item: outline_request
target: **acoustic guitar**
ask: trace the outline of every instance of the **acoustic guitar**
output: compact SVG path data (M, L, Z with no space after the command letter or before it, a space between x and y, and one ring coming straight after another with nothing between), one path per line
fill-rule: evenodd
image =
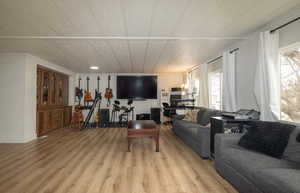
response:
M109 74L108 79L108 87L106 89L105 94L105 98L106 98L108 102L107 103L107 107L111 106L110 105L110 99L113 98L113 93L111 88L110 87L110 82L111 78Z
M71 125L76 128L81 128L82 123L84 119L82 112L82 107L80 105L76 105L75 107L75 111L73 113L72 118Z
M87 79L87 90L85 92L84 97L84 101L89 102L87 101L92 101L93 100L92 97L91 92L89 90L89 80L90 80L88 76Z

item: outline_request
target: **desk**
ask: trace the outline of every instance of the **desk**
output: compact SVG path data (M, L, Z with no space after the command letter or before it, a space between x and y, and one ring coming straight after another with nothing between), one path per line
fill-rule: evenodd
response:
M214 158L214 138L215 134L220 133L229 133L227 134L234 133L242 133L243 131L244 125L248 125L246 124L253 121L257 121L258 120L244 119L234 119L226 117L221 116L217 116L215 117L211 117L210 120L211 125L210 138L210 147L211 157Z

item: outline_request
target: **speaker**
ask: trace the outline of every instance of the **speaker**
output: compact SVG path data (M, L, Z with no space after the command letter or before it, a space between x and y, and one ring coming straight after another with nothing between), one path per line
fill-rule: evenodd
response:
M158 125L159 124L161 123L160 116L160 108L151 108L151 120L155 121Z
M109 116L110 112L109 114L109 109L100 109L100 116L99 121L100 119L100 125L101 127L105 127L109 126L109 119L110 121Z

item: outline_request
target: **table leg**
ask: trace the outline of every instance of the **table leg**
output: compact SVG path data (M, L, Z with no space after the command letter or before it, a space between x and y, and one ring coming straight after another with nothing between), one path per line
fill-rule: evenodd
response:
M159 135L157 135L156 138L156 152L159 152Z
M130 148L131 144L131 140L132 139L128 138L128 152L131 152Z

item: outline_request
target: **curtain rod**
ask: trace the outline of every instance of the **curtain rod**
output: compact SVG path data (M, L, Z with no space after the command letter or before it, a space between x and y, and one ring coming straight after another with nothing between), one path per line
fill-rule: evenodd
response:
M224 56L220 56L207 62L207 64L209 64L214 62L222 58ZM239 50L239 48L236 48L234 49L228 52L231 54Z
M231 49L230 54L231 54L239 50L239 48L236 48L232 50Z
M220 56L207 62L207 64L213 63L214 62L222 58L224 56Z
M224 56L218 56L218 57L207 62L207 64L213 63L214 62L222 58ZM200 65L195 65L197 66L192 67L190 72L191 72L199 68ZM236 48L230 51L228 52L231 54L239 50L239 48Z
M286 26L299 20L300 20L300 17L296 18L278 27L270 31L270 33L273 33L280 29L285 27Z

